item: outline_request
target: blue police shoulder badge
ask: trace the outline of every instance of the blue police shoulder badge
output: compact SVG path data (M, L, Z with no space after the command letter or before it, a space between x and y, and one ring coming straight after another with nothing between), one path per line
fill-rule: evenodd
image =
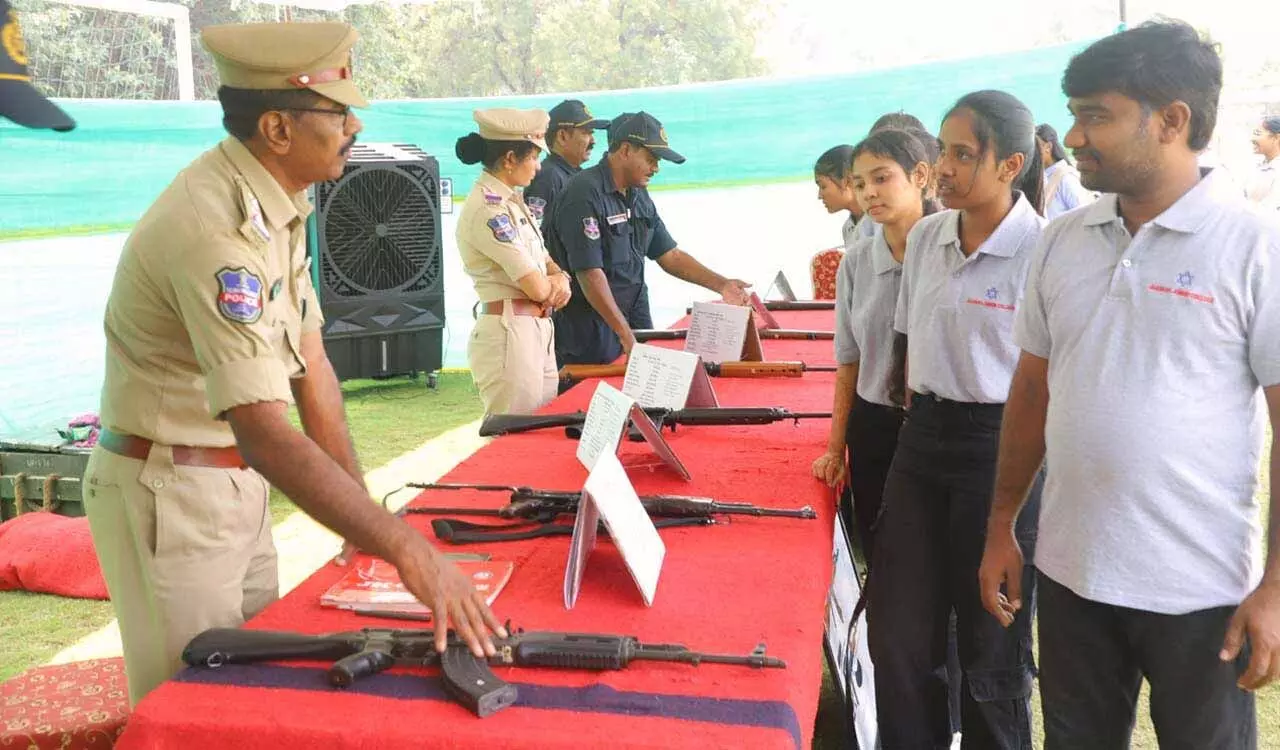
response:
M234 268L224 267L215 273L219 286L219 292L217 298L217 306L221 315L231 321L248 324L256 322L261 316L263 308L263 280L243 267Z
M547 203L544 198L536 196L526 198L526 204L536 219L542 220Z
M489 205L497 205L503 203L503 197L487 188L482 188L482 191L484 202Z
M504 214L497 214L486 221L487 225L491 230L495 239L501 242L512 242L518 234L508 215Z
M582 221L584 229L584 233L590 240L596 240L600 239L600 231L598 223L595 217L585 217Z

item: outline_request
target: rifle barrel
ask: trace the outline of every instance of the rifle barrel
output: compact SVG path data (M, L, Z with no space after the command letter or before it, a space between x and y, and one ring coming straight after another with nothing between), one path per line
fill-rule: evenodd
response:
M752 654L745 656L693 652L681 646L667 644L649 645L641 644L634 649L632 660L645 660L689 663L696 666L701 663L711 663L749 666L757 668L785 668L787 664L783 660L765 655L763 647L759 647Z
M449 514L486 516L497 517L505 517L502 509L443 507L405 507L404 512L410 514L439 515Z
M426 489L457 490L470 489L478 491L495 492L517 492L520 488L512 486L457 483L405 483L407 487Z
M785 509L765 508L743 503L715 503L708 511L728 515L737 514L759 516L785 517L811 519L816 518L816 512L809 505L798 509Z

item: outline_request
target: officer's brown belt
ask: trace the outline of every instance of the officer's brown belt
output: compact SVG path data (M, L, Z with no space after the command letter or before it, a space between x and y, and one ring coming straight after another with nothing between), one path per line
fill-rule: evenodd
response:
M215 448L184 446L172 446L173 460L174 465L196 466L211 468L231 468L238 469L247 468L247 465L236 447ZM143 461L147 460L153 444L150 440L135 436L118 434L104 428L99 431L98 443L102 448L118 455Z
M485 314L498 315L502 314L505 302L510 302L513 314L537 317L546 317L550 315L550 311L544 308L539 304L527 299L508 299L481 303L481 312Z

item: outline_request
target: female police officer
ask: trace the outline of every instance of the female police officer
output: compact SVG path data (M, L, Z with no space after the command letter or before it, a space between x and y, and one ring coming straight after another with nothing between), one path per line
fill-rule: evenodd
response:
M456 155L465 164L483 163L483 169L464 205L457 227L457 241L466 272L471 276L479 299L479 315L468 344L468 360L487 413L531 413L557 395L557 376L551 311L565 306L570 296L568 277L548 256L534 217L515 188L527 186L539 169L539 154L546 149L544 135L549 118L543 110L488 109L473 112L479 129L457 140Z

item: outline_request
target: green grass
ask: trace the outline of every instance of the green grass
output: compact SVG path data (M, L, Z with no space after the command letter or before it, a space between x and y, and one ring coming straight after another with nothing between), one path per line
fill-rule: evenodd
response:
M437 390L428 389L425 376L378 381L360 380L343 383L345 406L355 448L365 471L376 468L448 430L481 417L483 409L468 372L441 372ZM47 661L56 654L114 619L111 603L13 591L0 592L0 682ZM293 503L273 489L269 503L274 525L296 510ZM296 412L290 418L297 424Z
M346 413L357 455L363 471L367 472L384 464L451 429L482 417L483 409L469 372L441 372L436 390L428 388L424 374L415 379L401 378L385 380L353 380L342 383ZM293 502L273 488L268 501L274 526L298 509ZM295 409L290 409L290 420L301 428Z

